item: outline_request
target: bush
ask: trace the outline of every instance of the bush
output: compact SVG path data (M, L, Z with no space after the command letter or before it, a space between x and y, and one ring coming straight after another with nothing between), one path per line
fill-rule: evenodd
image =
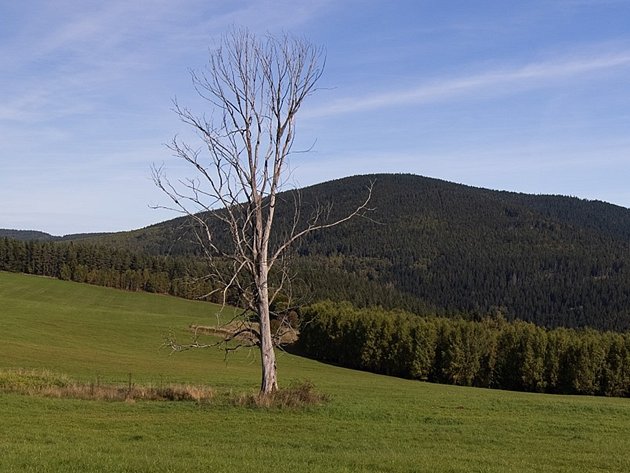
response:
M252 407L277 408L299 408L311 406L317 406L329 401L329 396L316 391L313 384L309 381L302 381L291 385L285 388L281 388L267 395L255 394L240 394L232 397L232 403L239 406Z

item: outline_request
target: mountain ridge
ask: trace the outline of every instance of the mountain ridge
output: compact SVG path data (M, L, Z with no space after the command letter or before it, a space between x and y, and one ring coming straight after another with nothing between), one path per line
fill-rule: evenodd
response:
M408 174L369 174L338 179L281 194L278 202L276 226L279 234L285 233L293 215L289 204L299 191L305 217L320 204L331 203L330 220L347 214L364 200L370 182L374 182L369 219L354 219L342 225L308 235L295 246L295 267L309 300L348 300L359 306L380 305L384 307L471 317L499 314L509 319L523 319L545 326L584 326L620 330L630 329L630 209L608 203L564 196L538 195L491 190ZM194 256L200 252L189 240L187 218L179 217L137 230L80 238L85 242L129 249L153 255Z
M560 200L566 201L568 207L590 206L592 210L604 207L614 208L622 212L627 212L630 221L630 208L598 199L589 199L559 194L538 194L487 188L408 173L375 173L373 174L361 174L338 178L323 182L314 184L297 189L299 191L306 191L338 183L343 183L354 180L366 179L366 183L374 180L378 185L378 179L388 179L398 177L407 177L459 187L473 191L478 191L507 196L506 201L513 200L529 201L529 205L543 209L549 201ZM19 240L48 241L64 241L105 237L115 235L133 233L160 226L181 218L180 216L135 229L119 231L92 232L72 233L61 235L54 235L40 230L24 229L0 228L0 237L14 238ZM627 230L624 235L630 237L630 223L627 223ZM294 189L281 192L290 194Z
M85 233L68 234L60 236L37 230L10 229L4 228L0 228L0 238L4 237L22 241L73 241L85 239L95 238L122 232L107 232Z

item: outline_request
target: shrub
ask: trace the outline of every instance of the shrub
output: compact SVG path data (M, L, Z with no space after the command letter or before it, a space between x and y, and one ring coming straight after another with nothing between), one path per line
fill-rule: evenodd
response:
M231 400L234 405L249 407L278 408L299 408L311 406L317 406L329 401L329 396L315 390L313 383L309 381L302 381L291 385L285 388L281 388L267 395L261 395L260 393L240 394L233 396Z

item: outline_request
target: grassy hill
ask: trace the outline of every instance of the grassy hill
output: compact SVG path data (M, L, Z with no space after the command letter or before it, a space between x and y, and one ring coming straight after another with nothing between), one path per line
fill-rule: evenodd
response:
M207 405L141 401L134 403L57 399L1 394L0 471L75 472L185 472L189 471L334 472L576 472L624 472L630 470L630 405L623 399L539 395L437 385L391 378L334 367L287 354L279 355L280 383L307 378L333 397L325 406L289 411L250 409L219 402ZM13 367L44 368L85 380L126 383L130 372L137 383L195 382L215 386L219 397L231 391L256 390L259 366L254 353L240 352L225 360L222 352L213 350L172 354L159 349L163 333L173 330L183 335L189 323L210 323L217 308L208 304L143 293L132 293L45 278L0 272L0 344L3 348L0 369Z

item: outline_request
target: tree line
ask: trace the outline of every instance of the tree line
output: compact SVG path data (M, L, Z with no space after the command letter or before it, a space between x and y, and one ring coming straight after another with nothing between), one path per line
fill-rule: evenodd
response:
M378 307L358 308L348 303L319 302L304 308L300 315L301 322L300 349L310 357L345 366L399 377L451 384L537 392L618 396L630 396L630 334L566 328L545 329L528 322L507 321L499 308L492 314L472 320L455 317L420 316L400 310L386 310ZM39 275L133 291L155 292L195 299L210 292L213 286L204 276L207 272L204 262L196 258L154 256L82 242L46 242L22 241L0 238L0 270ZM420 307L422 314L434 313L430 307Z
M477 321L464 320L460 318L420 317L401 311L388 311L376 308L358 309L347 303L320 302L303 309L299 348L304 354L319 360L357 369L406 378L448 384L545 393L578 394L613 396L630 396L630 333L600 332L590 329L545 329L528 322L518 321L508 322L500 314Z
M204 277L207 273L207 268L203 260L190 257L151 256L119 248L113 248L89 243L37 241L22 241L5 238L0 238L0 270L37 275L131 291L142 291L166 294L193 299L209 293L213 287L211 282Z

